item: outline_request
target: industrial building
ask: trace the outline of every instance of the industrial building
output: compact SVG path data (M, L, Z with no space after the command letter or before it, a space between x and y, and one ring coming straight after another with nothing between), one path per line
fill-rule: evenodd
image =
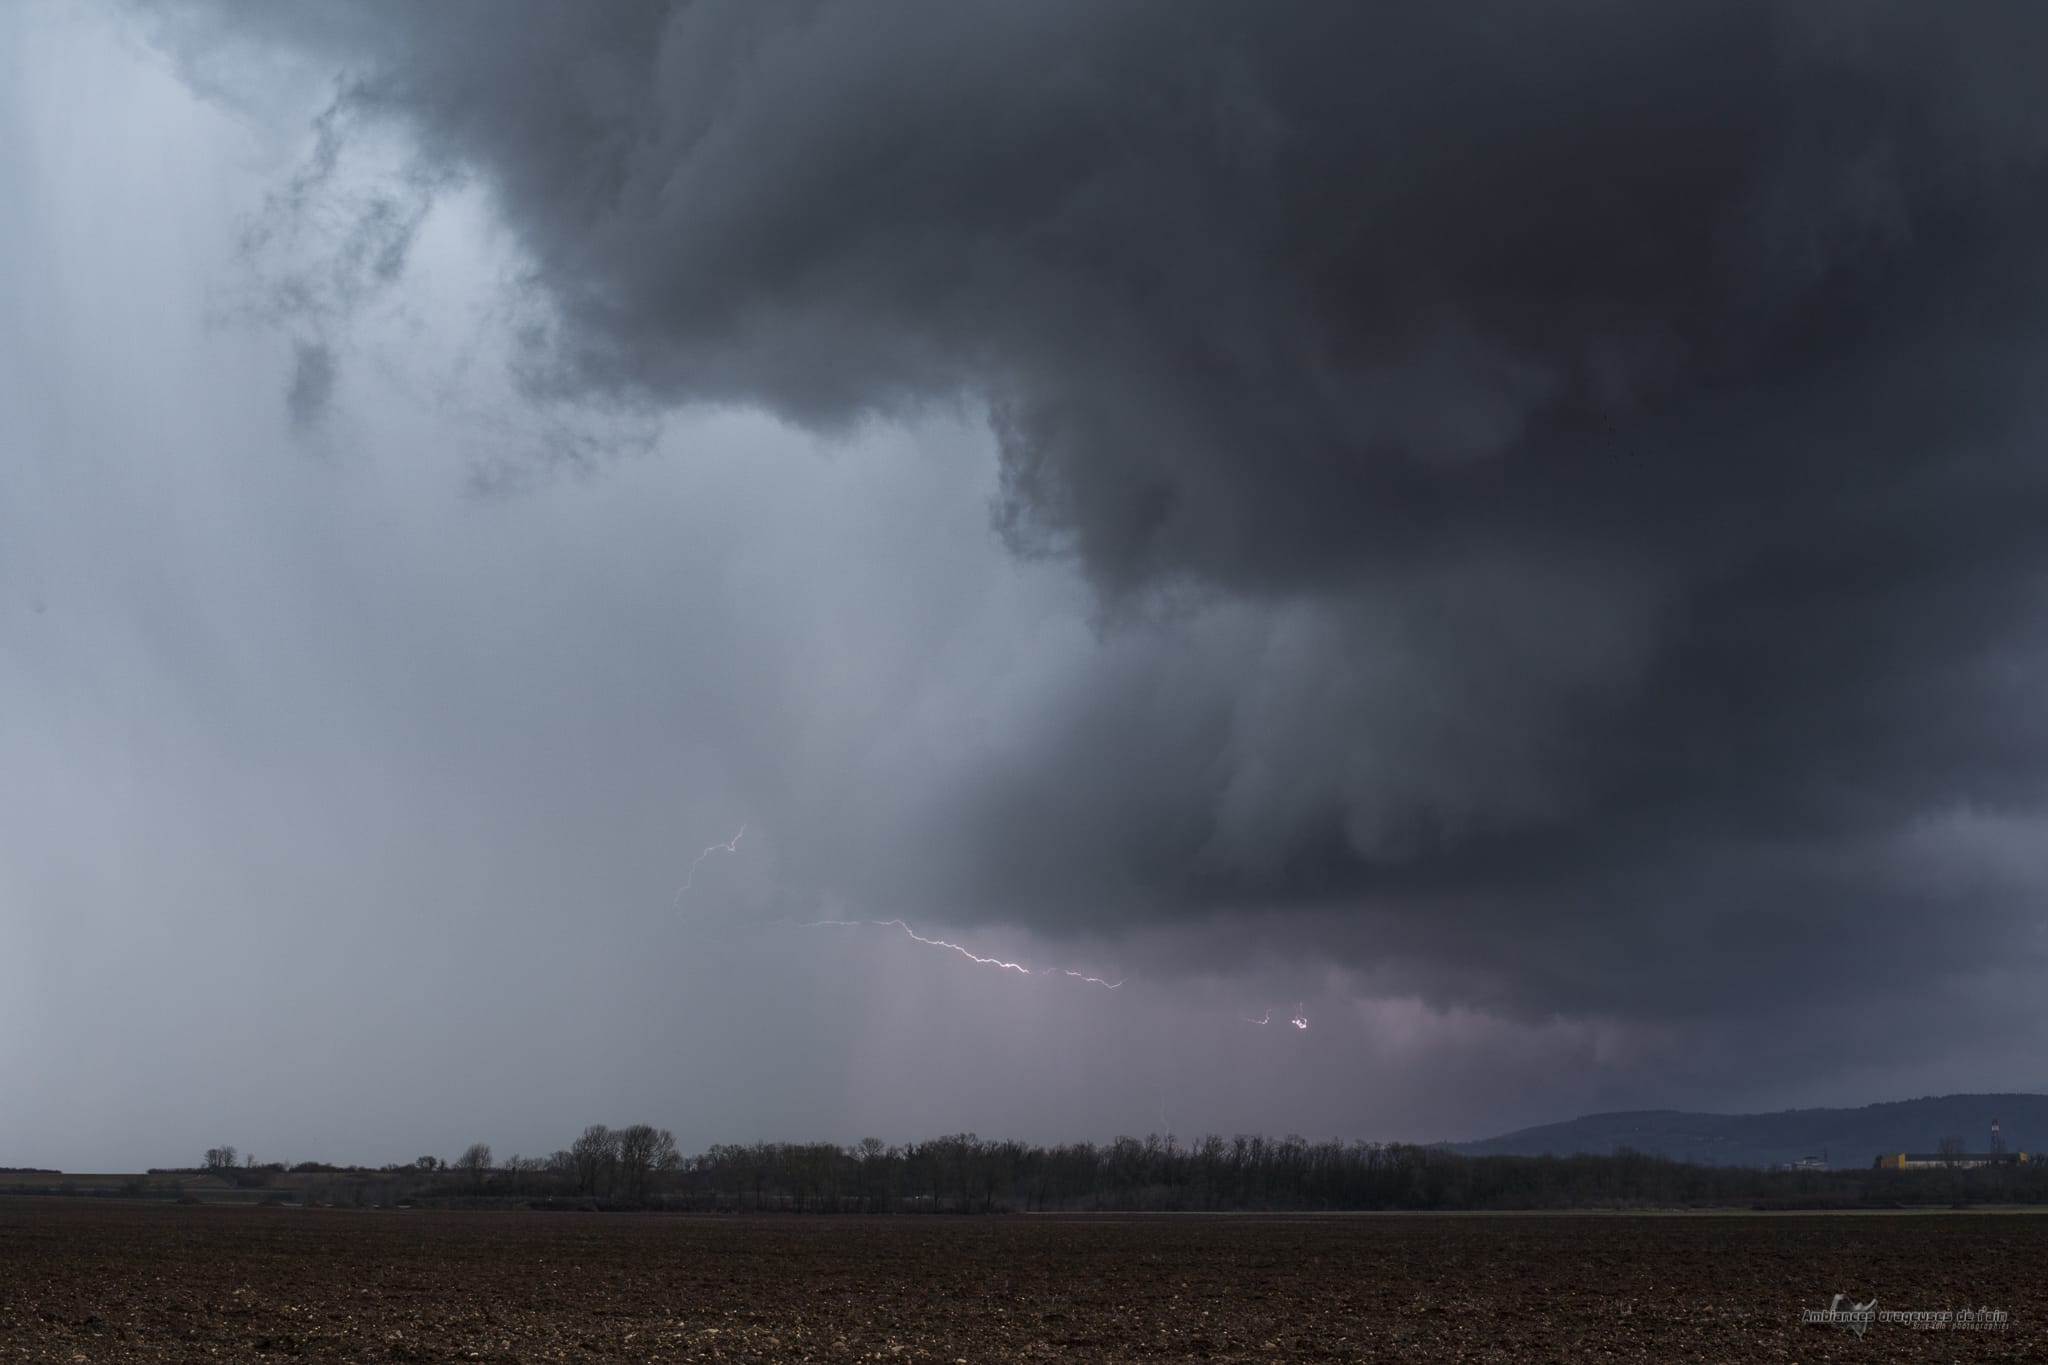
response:
M1917 1169L1940 1168L1965 1169L2005 1163L2023 1163L2029 1160L2026 1152L2007 1152L1998 1117L1991 1119L1989 1151L1984 1153L1968 1153L1960 1151L1960 1139L1945 1139L1944 1144L1955 1142L1953 1150L1934 1153L1881 1153L1872 1164L1879 1169Z
M2030 1160L2025 1152L2011 1153L1934 1153L1891 1153L1878 1155L1875 1167L1889 1169L1955 1168L1971 1168L2003 1163L2022 1163Z

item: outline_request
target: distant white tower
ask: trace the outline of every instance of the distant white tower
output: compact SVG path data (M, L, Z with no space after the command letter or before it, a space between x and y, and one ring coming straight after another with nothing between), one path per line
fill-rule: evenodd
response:
M1994 1116L1991 1123L1990 1152L1993 1156L1999 1156L2005 1154L2005 1147L2003 1141L1998 1118Z

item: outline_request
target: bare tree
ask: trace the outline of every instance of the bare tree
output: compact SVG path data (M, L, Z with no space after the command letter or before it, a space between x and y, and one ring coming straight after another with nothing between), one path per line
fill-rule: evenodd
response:
M574 1142L571 1149L579 1193L596 1194L602 1177L608 1184L616 1163L616 1137L605 1124L595 1124L588 1127Z
M1965 1143L1961 1136L1945 1136L1939 1140L1937 1151L1945 1165L1954 1166L1965 1151Z
M855 1150L857 1182L857 1199L862 1211L872 1210L875 1206L876 1194L875 1186L879 1177L886 1149L881 1138L871 1136L862 1139Z
M233 1170L237 1166L238 1154L236 1147L226 1145L207 1149L202 1166L209 1172L220 1173Z
M492 1167L492 1151L488 1143L474 1143L465 1150L456 1161L456 1168L469 1176L474 1189L480 1192L484 1185L486 1175Z
M514 1154L503 1162L499 1168L505 1178L507 1190L516 1194L532 1193L538 1183L543 1182L551 1169L549 1158L530 1157Z
M649 1193L655 1176L675 1169L680 1163L680 1157L671 1131L635 1123L612 1135L619 1176L629 1197L643 1201Z

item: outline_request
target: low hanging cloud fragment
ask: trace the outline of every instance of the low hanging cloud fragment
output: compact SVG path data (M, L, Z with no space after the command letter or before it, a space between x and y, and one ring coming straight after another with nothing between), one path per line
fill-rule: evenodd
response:
M287 389L286 406L294 425L303 428L317 424L325 414L332 399L336 375L335 362L331 348L326 343L301 341L295 345L293 373Z

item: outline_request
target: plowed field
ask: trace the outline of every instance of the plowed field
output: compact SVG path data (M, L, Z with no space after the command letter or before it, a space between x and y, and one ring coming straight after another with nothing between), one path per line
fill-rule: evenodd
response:
M0 1359L80 1362L308 1359L361 1361L770 1360L1027 1361L1031 1360L1914 1361L2048 1359L2048 1217L2017 1215L1503 1216L804 1218L217 1207L0 1199ZM2003 1329L1931 1331L1880 1319L1864 1332L1801 1321L1836 1295L1886 1311L1992 1307L2010 1315Z

